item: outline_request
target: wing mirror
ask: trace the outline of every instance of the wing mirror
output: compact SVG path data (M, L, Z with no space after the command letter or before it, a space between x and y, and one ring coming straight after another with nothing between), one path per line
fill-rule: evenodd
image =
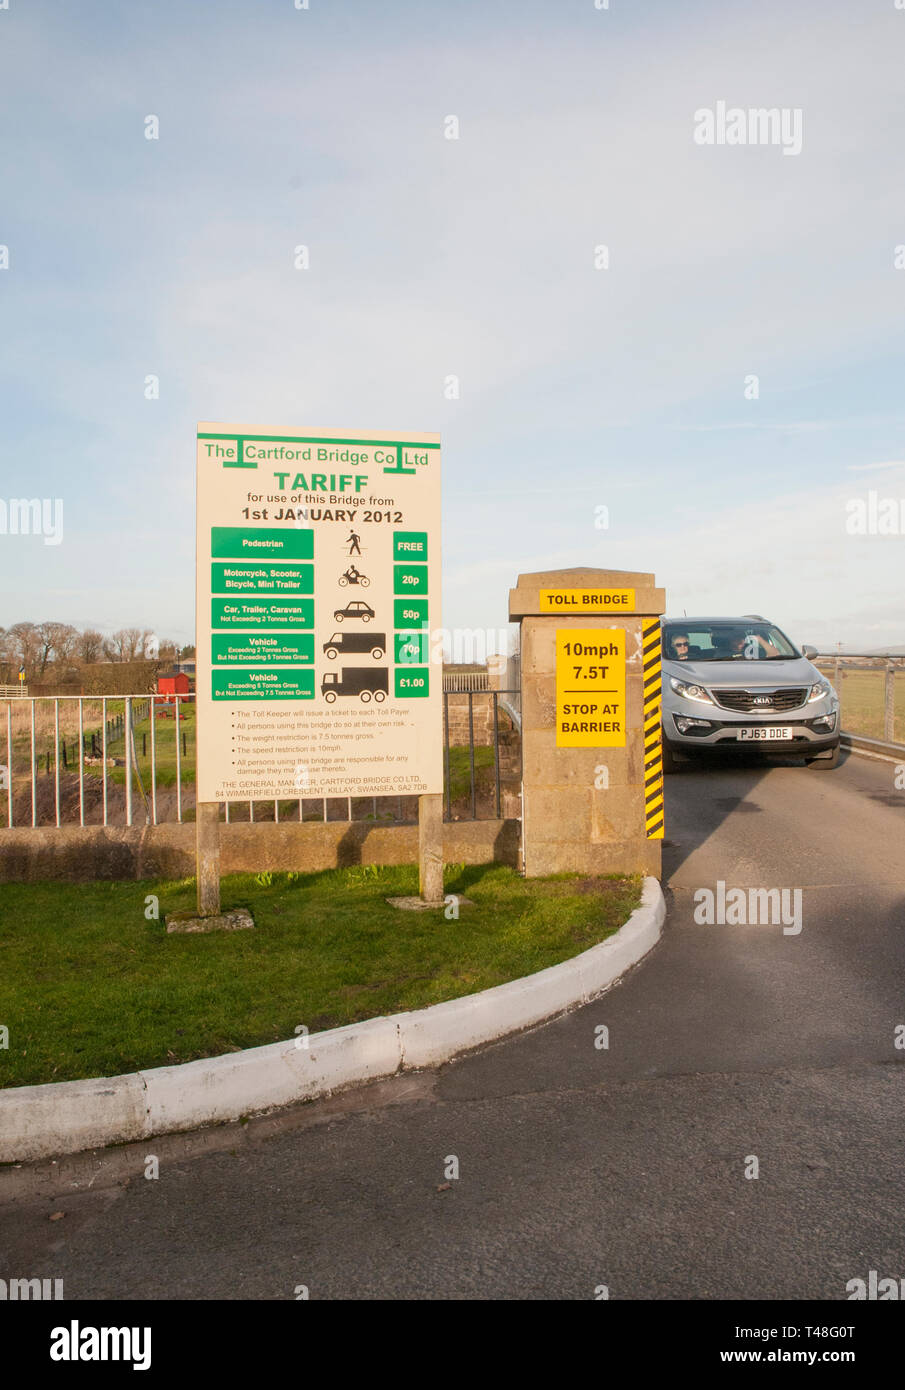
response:
M805 658L812 661L818 656L818 649L810 645L804 645L802 648L802 652Z

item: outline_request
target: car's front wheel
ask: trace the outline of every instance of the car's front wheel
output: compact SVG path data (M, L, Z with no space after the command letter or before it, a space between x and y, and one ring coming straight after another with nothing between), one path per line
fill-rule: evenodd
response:
M681 760L677 759L669 742L664 739L662 743L662 762L664 774L673 774L680 770L682 766Z
M831 769L836 768L840 760L841 748L838 743L831 751L829 755L823 754L811 757L805 759L807 766L816 770Z

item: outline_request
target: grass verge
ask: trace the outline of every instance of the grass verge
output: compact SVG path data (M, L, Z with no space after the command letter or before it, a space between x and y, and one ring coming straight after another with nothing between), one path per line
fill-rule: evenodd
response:
M0 1049L0 1087L115 1074L211 1056L288 1038L300 1023L315 1031L467 995L557 964L613 934L640 902L641 877L523 879L503 865L447 866L446 891L473 899L456 920L446 920L443 910L404 913L387 905L386 896L417 893L417 868L362 866L313 874L233 875L222 880L222 907L250 906L256 921L255 931L182 936L165 934L165 913L195 906L194 881L7 884L0 887L0 1023L9 1029L8 1049ZM145 918L154 897L159 901L159 920Z

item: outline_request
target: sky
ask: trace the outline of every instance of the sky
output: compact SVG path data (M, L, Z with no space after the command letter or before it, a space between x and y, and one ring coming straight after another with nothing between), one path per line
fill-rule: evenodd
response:
M905 216L902 83L905 13L893 0L805 0L726 5L725 0L565 0L420 0L220 1L163 0L150 6L13 0L0 13L0 243L9 253L0 275L0 498L63 499L63 539L0 534L0 625L51 619L108 632L134 625L189 644L194 636L194 431L199 420L361 430L377 436L439 431L444 445L443 627L507 629L507 595L520 573L578 566L653 571L671 615L764 613L796 641L853 651L905 644L905 534L849 534L853 501L905 497L905 393L902 388ZM718 104L801 111L801 152L773 144L697 144L695 113ZM147 377L159 378L159 398L146 399ZM295 268L298 245L308 247L308 269Z

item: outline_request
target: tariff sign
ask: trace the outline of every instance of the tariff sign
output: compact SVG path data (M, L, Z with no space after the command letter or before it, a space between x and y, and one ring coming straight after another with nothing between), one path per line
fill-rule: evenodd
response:
M440 625L440 441L436 435L404 434L388 438L363 433L204 423L197 435L197 781L199 802L438 794L443 790L442 671L429 635Z

